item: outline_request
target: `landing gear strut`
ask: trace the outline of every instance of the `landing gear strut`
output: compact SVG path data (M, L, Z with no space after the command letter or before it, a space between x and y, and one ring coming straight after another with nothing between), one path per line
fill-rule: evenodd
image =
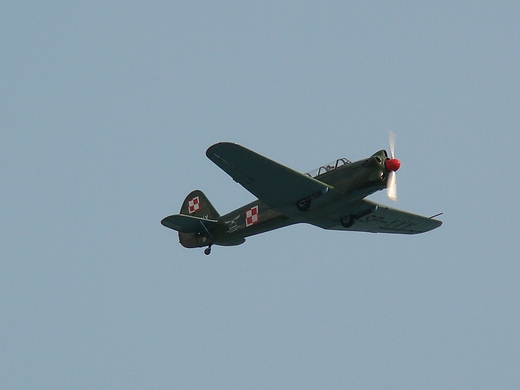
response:
M210 255L211 251L211 245L209 246L204 250L204 254L206 255Z

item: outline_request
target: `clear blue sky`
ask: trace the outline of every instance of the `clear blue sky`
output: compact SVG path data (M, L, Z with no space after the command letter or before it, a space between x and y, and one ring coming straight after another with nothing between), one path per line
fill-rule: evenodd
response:
M519 173L517 157L520 144L520 6L513 2L325 2L128 2L3 2L0 13L0 388L11 389L246 389L461 389L520 388L520 358ZM215 247L211 256L179 246L176 233L159 225L163 217L177 212L187 192L201 188L223 214L254 198L205 157L205 148L218 141L234 141L303 172L342 156L356 161L386 147L389 129L397 133L399 203L393 204L381 192L371 199L426 216L444 212L442 228L416 237L330 232L302 224L248 239L244 245L232 248Z

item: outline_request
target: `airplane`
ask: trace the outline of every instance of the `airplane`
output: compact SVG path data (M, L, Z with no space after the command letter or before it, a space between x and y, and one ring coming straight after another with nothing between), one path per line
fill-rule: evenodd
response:
M162 225L177 231L181 245L187 248L205 248L204 253L209 256L213 245L232 246L243 244L247 237L298 223L307 223L327 230L355 231L376 233L415 234L427 232L441 226L442 222L435 219L440 213L429 218L388 207L365 199L368 195L386 188L388 197L396 202L396 172L402 164L394 156L395 134L390 133L390 155L383 149L367 158L354 162L341 158L308 173L300 173L235 143L224 142L216 143L207 149L206 156L258 199L222 216L217 211L203 192L197 189L186 196L179 214L167 216L161 221Z

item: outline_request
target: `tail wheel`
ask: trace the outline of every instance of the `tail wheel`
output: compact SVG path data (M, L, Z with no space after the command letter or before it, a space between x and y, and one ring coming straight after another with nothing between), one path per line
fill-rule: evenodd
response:
M342 217L340 220L341 225L346 228L349 228L356 222L357 218L356 216L352 215L347 215L349 216Z
M211 246L209 246L204 250L204 254L206 255L210 255L211 251Z

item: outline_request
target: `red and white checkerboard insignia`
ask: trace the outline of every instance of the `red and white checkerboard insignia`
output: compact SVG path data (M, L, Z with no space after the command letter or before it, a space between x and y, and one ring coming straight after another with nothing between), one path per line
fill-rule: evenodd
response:
M188 210L191 215L193 213L200 209L200 206L199 197L196 197L188 201Z
M258 222L259 221L259 217L258 206L253 207L253 208L246 210L245 215L246 223L246 227L248 227Z

